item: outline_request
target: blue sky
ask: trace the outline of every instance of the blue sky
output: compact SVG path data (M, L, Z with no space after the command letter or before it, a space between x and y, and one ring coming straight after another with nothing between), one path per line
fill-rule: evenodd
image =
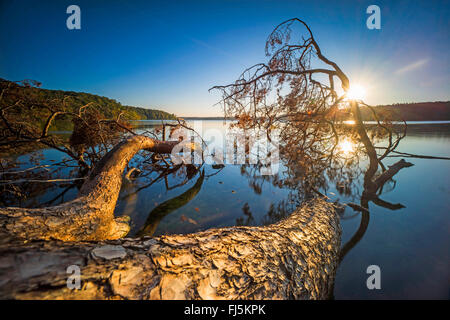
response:
M302 1L235 0L223 1L78 1L16 1L0 0L0 77L10 80L33 79L42 82L44 88L89 92L116 99L123 104L163 109L181 116L221 116L221 107L213 106L219 99L219 94L207 92L212 85L232 83L244 68L265 61L264 50L266 38L277 24L292 17L301 18L309 24L324 54L340 65L352 82L357 82L367 88L366 101L371 104L384 104L400 102L450 100L449 57L450 1ZM81 30L67 30L66 25L66 7L76 3L81 9ZM381 30L366 29L366 9L371 3L381 7Z

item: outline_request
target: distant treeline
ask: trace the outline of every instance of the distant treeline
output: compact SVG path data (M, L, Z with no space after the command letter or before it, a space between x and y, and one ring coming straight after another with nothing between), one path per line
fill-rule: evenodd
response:
M176 115L159 110L149 109L131 106L126 106L113 99L89 93L69 91L44 89L34 86L33 81L28 85L14 83L0 78L0 91L9 86L7 99L14 103L19 97L23 96L37 104L44 102L61 103L64 99L64 107L65 111L73 112L77 112L79 107L92 102L94 108L98 110L105 118L115 118L121 111L123 119L132 120L163 119L176 119ZM58 119L50 130L71 130L73 125L70 119ZM35 108L35 112L39 112L43 109Z
M154 119L158 120L162 119L163 120L173 120L177 118L176 115L168 113L164 111L153 109L148 109L139 107L129 106L122 106L127 109L131 112L134 112L141 117L135 120L150 120Z
M181 117L182 119L187 120L236 120L235 118L231 117L203 117L195 116L189 117L190 116L186 117Z
M400 103L389 105L380 105L374 107L380 118L384 118L392 120L403 121L401 120L410 121L439 121L450 120L450 101L444 102L439 101L435 102L404 103ZM375 119L371 110L367 107L361 105L361 113L364 121L374 121ZM235 120L234 118L216 117L188 117L181 117L186 120ZM349 117L348 113L343 113L338 116L347 121Z
M375 110L383 116L387 117L393 120L418 121L439 121L450 120L450 101L442 102L441 100L436 102L403 103L388 105L376 106ZM361 110L362 116L365 121L375 120L373 114L368 107L361 106Z

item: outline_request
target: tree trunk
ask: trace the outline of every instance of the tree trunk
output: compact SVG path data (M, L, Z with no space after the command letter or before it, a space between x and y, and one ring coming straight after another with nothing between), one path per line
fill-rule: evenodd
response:
M366 129L363 122L361 114L360 109L356 101L351 101L351 108L355 123L355 127L367 153L369 160L369 166L364 175L364 189L371 193L376 191L376 185L372 179L376 173L378 169L378 159L376 151L369 137L368 137Z
M178 142L162 142L141 136L133 136L120 143L103 158L90 173L75 200L57 206L39 209L13 208L0 208L0 298L35 299L259 299L323 299L329 296L337 266L341 230L334 205L319 199L312 200L296 210L290 217L276 224L264 227L235 227L210 230L194 234L114 240L124 236L129 230L128 224L120 218L114 218L114 209L120 189L123 171L135 153L144 148L159 153L169 153ZM68 278L67 267L77 265L81 270L81 289L70 289L67 285ZM194 191L182 197L195 195Z
M168 141L162 142L143 136L133 136L124 140L116 146L100 160L90 173L87 180L83 185L77 198L57 206L36 209L20 208L0 208L0 238L11 240L17 238L29 240L47 240L54 239L66 241L101 240L122 238L129 232L129 226L125 218L114 218L114 211L122 183L122 175L126 166L131 159L139 150L146 149L158 153L170 153L178 141Z
M193 234L164 236L153 238L125 239L93 243L83 242L42 241L26 243L18 241L0 245L0 298L31 299L326 299L332 287L337 266L341 231L338 217L333 204L326 202L322 199L315 199L307 203L281 222L266 227L234 227L210 230ZM72 265L80 266L81 273L81 289L69 289L67 285L68 277L67 268Z

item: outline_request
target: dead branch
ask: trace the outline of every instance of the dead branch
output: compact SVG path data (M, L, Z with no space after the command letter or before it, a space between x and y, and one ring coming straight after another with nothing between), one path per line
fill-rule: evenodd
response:
M122 182L122 173L129 161L139 150L143 149L158 153L170 153L178 141L168 141L162 142L143 136L133 136L125 139L104 156L91 171L80 190L78 197L73 200L57 206L36 209L18 208L0 208L0 233L3 237L14 238L20 238L28 240L45 239L57 239L67 241L117 239L127 234L129 227L124 218L114 218L114 210Z

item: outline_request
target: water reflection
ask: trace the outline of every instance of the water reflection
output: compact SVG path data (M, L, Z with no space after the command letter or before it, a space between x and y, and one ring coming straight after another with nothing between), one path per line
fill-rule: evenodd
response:
M375 198L364 197L363 190L364 171L368 161L352 138L352 131L346 129L340 141L351 141L352 151L347 157L337 145L333 157L317 152L302 152L300 141L286 146L280 154L280 169L276 175L260 175L261 164L225 165L205 165L195 168L186 166L174 167L167 171L162 160L155 159L156 164L144 154L136 157L129 166L141 168L142 172L135 180L124 182L116 211L118 215L132 215L133 230L130 236L147 234L182 233L194 232L208 228L238 225L264 225L277 222L286 217L305 200L319 196L316 190L337 204L343 230L341 259L341 266L337 273L335 298L373 298L376 293L367 291L364 285L366 279L365 268L372 263L381 265L386 280L382 298L448 297L448 286L442 282L443 275L448 274L448 231L449 191L446 176L449 172L448 161L440 160L414 159L415 166L393 179L388 181L379 189ZM401 146L401 151L407 153L417 152L444 157L450 156L447 146L450 141L450 124L438 125L409 125L407 137ZM35 193L28 197L28 206L36 206L47 202L55 205L73 199L78 192L74 183L58 186L34 186ZM42 155L49 164L61 161L61 156L53 151L43 150ZM203 129L214 128L226 132L221 121L204 121ZM19 198L5 195L8 205L19 205ZM392 157L386 159L385 169L380 168L378 175L399 159ZM327 150L332 150L335 141L331 138L325 141ZM142 129L150 131L161 126L160 121ZM422 280L409 290L411 277ZM73 175L68 168L61 177ZM19 161L33 164L23 157Z
M242 208L243 213L244 217L237 218L236 221L236 225L241 226L248 226L253 224L254 223L254 219L248 203L246 202Z
M368 177L365 173L365 167L368 161L364 148L358 145L351 127L345 126L336 129L339 133L339 138L337 142L332 139L321 141L316 148L310 144L305 145L309 138L298 133L295 128L289 127L284 129L280 155L282 165L278 174L267 176L262 176L257 165L241 165L241 175L247 178L250 186L256 194L260 194L264 183L281 188L287 188L289 192L288 198L272 204L262 220L262 224L269 224L277 222L286 217L303 202L317 196L325 197L334 202L342 219L360 219L359 226L349 240L343 244L339 259L341 262L347 255L363 238L368 228L370 220L370 212L369 203L391 210L398 210L406 207L400 203L392 203L381 198L383 194L393 191L396 186L395 179L391 178L383 180L383 174L388 168L380 161L381 166L376 181L381 180L376 193L370 193L363 187L367 182ZM367 131L371 136L380 140L387 137L379 132L374 128ZM253 223L248 218L248 212L244 212L243 216L237 219L239 225ZM401 160L399 168L407 167L412 165ZM334 189L336 193L329 190ZM340 200L341 196L345 201ZM294 132L290 135L290 130ZM317 143L316 139L313 143Z
M138 230L137 236L152 236L154 233L160 222L165 216L189 203L199 192L203 184L205 173L202 169L196 182L193 186L183 193L160 204L149 212L147 219L143 228L139 232Z
M305 145L309 138L308 134L299 132L299 128L288 126L278 132L282 137L283 142L280 146L280 171L272 175L263 175L261 171L264 165L260 160L253 164L248 163L252 147L244 147L246 163L240 166L240 175L248 179L248 185L255 195L259 196L263 194L264 184L268 184L272 188L276 188L287 191L286 199L270 204L270 208L259 222L255 221L249 202L244 202L241 207L242 215L235 219L235 224L240 225L267 224L274 223L287 216L304 201L317 196L327 196L330 187L336 190L337 194L348 199L360 200L358 205L352 202L342 205L341 216L356 218L360 213L362 221L358 233L361 237L355 236L349 245L343 247L348 248L353 247L362 236L364 228L368 222L368 206L369 202L394 210L405 207L400 204L393 204L379 198L383 192L392 191L395 186L394 180L389 180L380 188L376 197L363 195L364 166L367 162L366 156L354 138L355 134L351 126L345 125L335 128L339 133L338 141L333 137L320 141L313 140L314 144ZM150 235L154 234L160 221L169 214L185 206L199 193L204 177L204 169L195 185L180 195L173 197L158 205L147 215L147 219L144 225L136 234L140 235ZM196 172L193 166L186 166L193 171L186 170L184 181L169 187L168 175L163 176L166 190L171 190L182 186L193 177ZM222 164L213 164L212 168L218 170L209 176L215 175L227 168ZM160 131L159 124L151 123L144 130ZM158 178L153 180L148 184L138 188L135 193L139 192L156 182ZM371 135L381 137L379 133L375 132ZM344 249L343 256L350 249ZM339 198L333 201L339 204ZM223 125L222 130L227 128ZM217 122L213 125L217 127Z

